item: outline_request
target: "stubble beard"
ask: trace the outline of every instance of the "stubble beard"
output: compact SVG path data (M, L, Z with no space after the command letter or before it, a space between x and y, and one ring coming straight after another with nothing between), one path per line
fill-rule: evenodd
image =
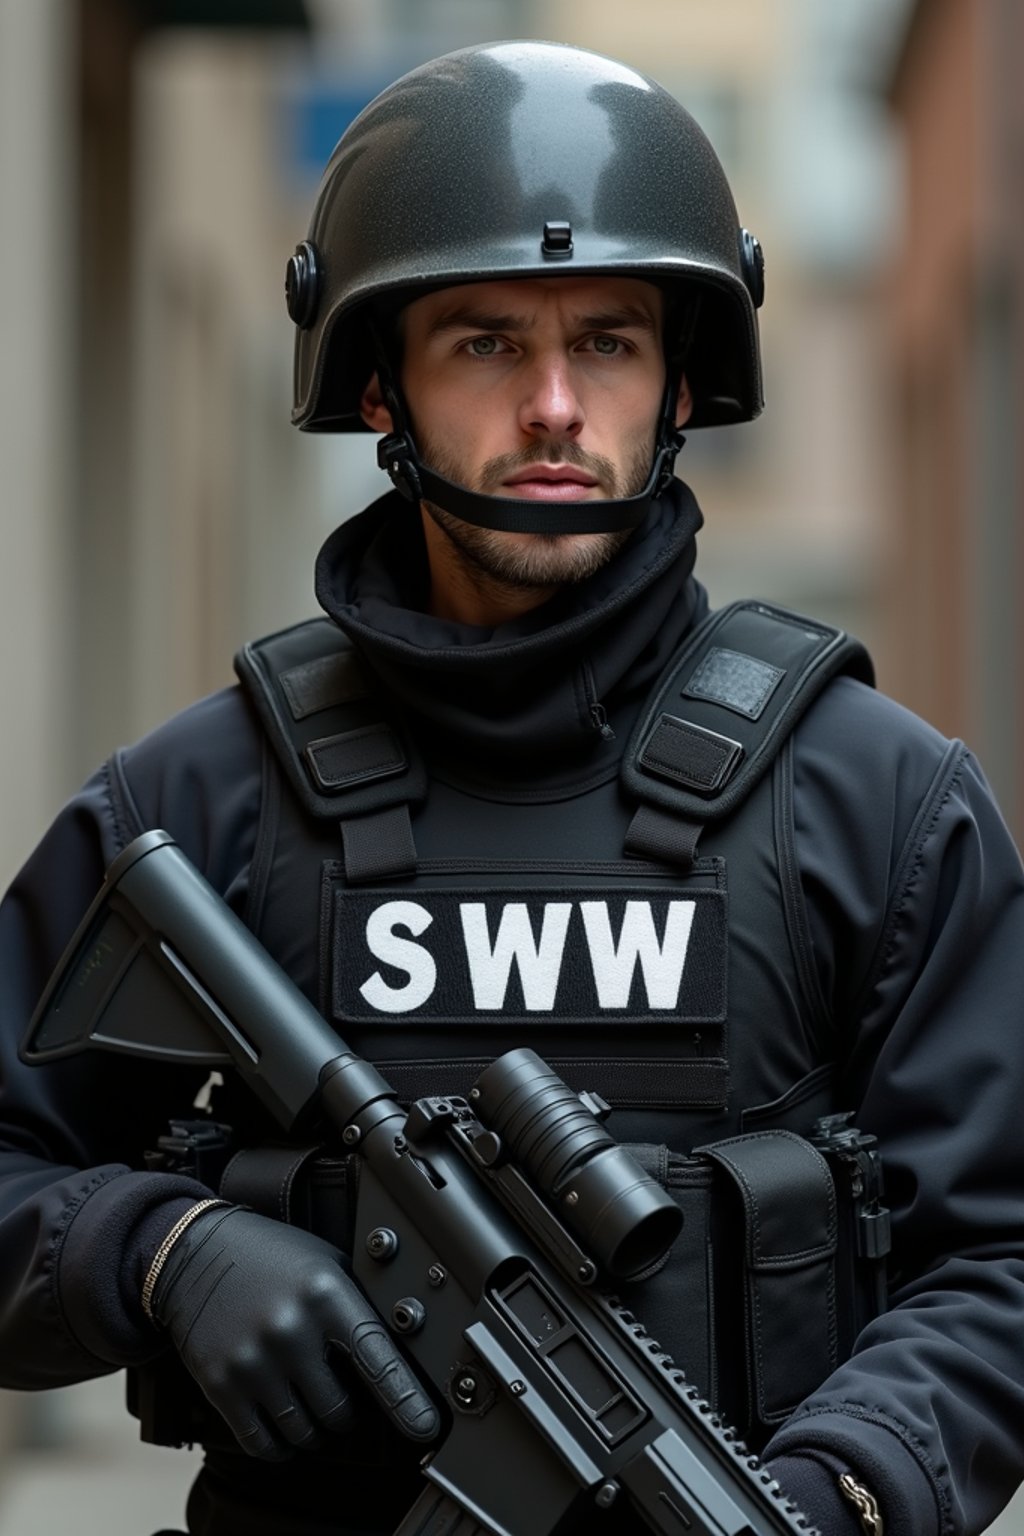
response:
M468 523L426 499L422 504L435 524L444 532L470 576L501 587L535 591L583 582L609 562L631 536L632 528L601 533L513 535ZM620 477L611 459L585 452L568 443L505 455L486 461L473 488L491 495L510 474L537 463L571 464L594 476L610 500L637 495L647 483L653 448L638 449ZM438 474L465 486L469 479L456 457L424 442L423 457Z

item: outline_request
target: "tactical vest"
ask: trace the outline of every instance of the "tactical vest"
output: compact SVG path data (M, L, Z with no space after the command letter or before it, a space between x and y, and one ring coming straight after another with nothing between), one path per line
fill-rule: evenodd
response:
M389 713L347 638L327 619L304 623L245 647L235 666L267 732L264 795L246 921L355 1051L375 1062L401 1099L466 1091L488 1061L515 1045L532 1045L573 1088L594 1090L613 1107L609 1124L684 1207L684 1232L662 1270L634 1287L636 1311L702 1388L756 1445L832 1370L877 1301L886 1227L877 1198L877 1156L851 1142L835 1098L831 1016L816 977L794 855L792 728L834 676L873 680L867 652L840 631L761 602L740 602L714 614L692 633L642 711L617 772L564 794L518 800L430 776L404 721ZM339 1171L310 1161L286 1216L323 1226L330 1216L313 1217L317 1177L336 1201ZM230 1193L253 1199L255 1190L243 1160Z
M514 1046L531 1045L576 1091L596 1091L613 1109L607 1126L680 1203L685 1225L666 1262L626 1290L631 1306L689 1376L756 1449L845 1355L864 1322L883 1305L888 1230L874 1141L854 1131L836 1098L832 1020L816 976L794 852L792 729L829 681L842 673L872 682L868 654L842 632L760 602L740 602L713 615L692 633L643 708L617 769L565 793L514 798L430 775L404 721L389 714L348 640L329 620L310 621L245 647L235 666L267 732L261 814L245 921L354 1050L376 1063L400 1099L466 1092L489 1060ZM229 1163L220 1188L228 1197L350 1245L356 1166L311 1148L244 1145ZM141 1372L143 1434L156 1440L208 1439L202 1425L182 1434L180 1396ZM247 1141L265 1139L239 1084L229 1081L217 1107Z

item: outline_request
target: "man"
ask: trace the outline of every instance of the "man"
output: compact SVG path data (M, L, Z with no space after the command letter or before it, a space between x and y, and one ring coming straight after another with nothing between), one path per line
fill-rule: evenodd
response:
M829 628L751 603L712 620L692 572L700 512L671 472L681 429L752 418L762 405L756 323L763 267L705 137L665 91L622 65L571 48L511 42L466 50L417 69L378 98L346 133L326 171L310 232L288 266L288 304L297 326L294 421L307 430L373 429L395 491L332 534L317 561L317 595L329 618L248 647L238 662L243 686L202 702L105 766L58 819L9 893L0 916L3 1002L0 1362L8 1385L46 1387L126 1365L141 1368L140 1410L156 1436L205 1439L208 1459L189 1503L189 1530L207 1536L390 1531L410 1502L440 1415L345 1272L338 1166L298 1149L268 1147L273 1132L231 1073L213 1099L239 1150L222 1183L144 1164L168 1117L186 1115L204 1074L95 1054L33 1070L16 1050L44 984L111 859L145 828L165 827L344 1036L406 1096L463 1091L489 1058L524 1042L613 1105L610 1126L673 1190L687 1221L666 1267L635 1287L634 1306L827 1536L979 1534L1011 1495L1024 1467L1024 1247L1022 1208L1024 873L971 755L871 691L864 653ZM893 1232L858 1183L872 1159L824 1162L808 1143L849 1111L884 1156ZM179 1358L204 1391L205 1411L160 1378ZM870 1302L888 1252L888 1306ZM862 1250L836 1234L836 1199Z

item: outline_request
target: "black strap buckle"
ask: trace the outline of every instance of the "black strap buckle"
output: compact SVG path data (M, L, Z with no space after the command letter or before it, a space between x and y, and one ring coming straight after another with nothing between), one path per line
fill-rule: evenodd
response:
M669 782L708 796L716 794L730 779L744 756L743 745L734 739L680 717L662 712L640 750L639 763L644 771Z

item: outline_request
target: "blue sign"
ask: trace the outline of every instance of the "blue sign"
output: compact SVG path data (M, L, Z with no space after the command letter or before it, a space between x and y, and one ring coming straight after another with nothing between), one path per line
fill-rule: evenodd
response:
M345 80L311 80L290 93L286 107L291 119L289 136L292 168L312 180L318 179L331 155L338 140L363 109L391 80L392 76L383 74L378 77L364 77Z

